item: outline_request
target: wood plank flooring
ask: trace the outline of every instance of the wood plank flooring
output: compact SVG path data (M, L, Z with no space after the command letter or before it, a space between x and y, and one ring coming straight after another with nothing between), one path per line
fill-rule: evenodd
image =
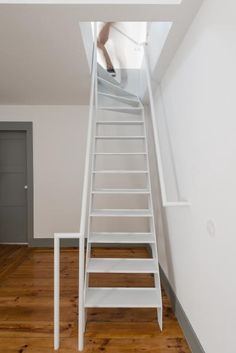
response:
M54 353L53 346L53 249L32 249L21 246L0 246L0 353ZM110 353L189 353L190 351L182 332L175 318L167 298L163 292L164 304L164 331L160 332L156 319L156 309L89 309L84 352L89 353L101 352ZM61 253L61 342L60 353L77 353L77 303L78 249L63 249ZM120 286L124 283L128 286L150 286L153 282L152 275L131 276L118 274L114 276L101 274L94 274L91 278L91 285ZM110 249L107 256L107 249L101 249L94 250L94 255L100 257L148 257L147 251L143 248L131 249Z

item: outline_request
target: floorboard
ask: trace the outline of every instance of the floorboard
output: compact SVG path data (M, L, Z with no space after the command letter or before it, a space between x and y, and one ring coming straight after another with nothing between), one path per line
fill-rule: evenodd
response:
M32 249L22 246L0 245L0 353L54 353L53 346L53 249ZM85 339L85 353L95 352L116 353L191 353L180 327L174 315L166 295L163 291L164 313L164 328L161 333L156 321L156 309L88 309L88 321ZM78 250L70 248L61 250L61 345L59 353L77 353L77 300ZM153 285L153 276L149 274L139 275L118 274L114 275L108 274L93 274L90 280L90 286L140 286L140 282L144 287ZM146 258L148 254L145 248L129 249L111 249L99 248L93 251L93 256L102 257L135 257Z

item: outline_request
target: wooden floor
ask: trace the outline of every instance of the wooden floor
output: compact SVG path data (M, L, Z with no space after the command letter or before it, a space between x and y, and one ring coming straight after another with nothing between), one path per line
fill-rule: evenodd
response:
M39 353L54 353L53 346L53 251L16 246L0 246L0 353L26 353L30 352ZM186 353L190 352L181 330L174 316L166 296L163 292L164 300L164 331L160 332L156 320L156 310L150 309L89 309L88 314L88 323L87 327L84 352L131 353L143 352L154 353ZM64 249L61 255L61 342L60 353L68 353L77 352L77 277L78 251L74 249ZM151 275L130 276L117 274L115 280L111 279L111 275L94 275L91 279L91 285L118 286L125 282L127 286L150 286L154 282ZM128 249L109 250L109 256L106 249L97 249L95 255L102 257L114 256L123 257L147 257L146 250L141 248L136 250Z

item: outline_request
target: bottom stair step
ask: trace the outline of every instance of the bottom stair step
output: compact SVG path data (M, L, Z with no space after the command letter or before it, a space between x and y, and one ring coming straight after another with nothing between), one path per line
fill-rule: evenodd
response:
M88 263L87 272L92 273L157 273L158 271L157 262L153 259L138 259L130 258L132 259L124 258L90 258Z
M85 307L90 308L127 308L154 308L161 307L160 299L160 295L156 288L87 288L85 296Z
M92 232L89 237L88 242L90 243L117 244L132 244L132 243L136 244L155 243L155 238L153 234L151 233L135 233L103 232Z

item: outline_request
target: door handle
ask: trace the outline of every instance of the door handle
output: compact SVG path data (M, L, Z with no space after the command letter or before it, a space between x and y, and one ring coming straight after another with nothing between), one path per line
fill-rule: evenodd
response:
M26 191L28 189L28 185L25 185L24 188Z

